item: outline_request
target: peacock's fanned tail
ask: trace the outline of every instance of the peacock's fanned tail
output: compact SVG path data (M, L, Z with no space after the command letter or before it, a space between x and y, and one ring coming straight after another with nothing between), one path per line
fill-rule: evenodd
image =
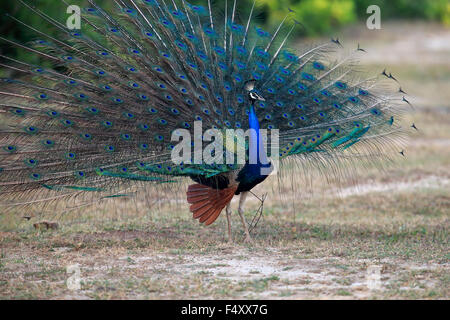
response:
M238 165L174 164L171 160L171 152L175 144L171 139L178 129L186 129L193 133L194 121L202 121L204 131L209 128L225 129L248 128L249 103L243 82L256 79L256 91L266 99L256 103L256 112L262 129L279 129L280 158L299 157L318 167L330 166L336 171L343 171L341 160L350 162L363 157L369 161L386 154L401 132L396 120L401 95L387 92L380 82L385 79L393 82L386 73L368 79L355 70L355 58L362 50L355 50L345 57L340 56L340 43L336 40L297 52L287 48L287 41L297 24L294 13L289 12L275 31L269 34L254 23L254 3L248 17L239 17L236 0L221 14L214 14L210 0L205 0L205 6L193 5L183 0L114 0L115 11L107 12L90 0L90 7L83 9L81 15L82 30L68 30L65 25L21 1L30 11L60 30L60 36L56 38L41 32L38 27L15 20L34 31L39 38L28 44L22 44L0 37L8 45L14 45L42 58L42 66L33 65L2 55L0 65L8 69L13 76L3 79L0 88L0 188L2 204L26 204L88 193L105 193L112 197L119 196L130 184L141 183L159 184L176 181L183 176L195 175L207 177L237 169Z

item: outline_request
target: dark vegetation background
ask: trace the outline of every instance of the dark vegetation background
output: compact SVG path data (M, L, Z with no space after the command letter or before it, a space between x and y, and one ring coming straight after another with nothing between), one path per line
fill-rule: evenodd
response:
M450 0L444 0L257 0L257 16L260 23L270 30L273 26L281 21L289 8L296 12L295 18L306 27L298 29L298 36L336 35L340 27L363 21L369 16L366 12L368 6L374 4L381 8L381 16L383 21L396 19L432 20L450 26ZM0 1L0 33L3 37L23 42L36 38L36 33L7 16L11 15L53 36L58 34L56 28L43 22L39 16L31 14L30 10L23 6L20 1ZM67 5L58 0L25 0L26 3L43 11L48 15L63 23L69 16L66 12ZM9 56L26 59L31 62L38 63L37 57L33 57L21 50L2 44L0 48L0 52ZM238 0L239 11L244 20L247 16L253 0ZM113 0L97 0L96 2L107 10L114 10L115 4ZM214 0L213 8L224 8L227 1L230 9L232 5L233 0ZM66 3L74 4L84 7L88 6L88 0L73 0ZM194 0L190 2L206 5L207 0ZM172 1L165 0L168 4Z

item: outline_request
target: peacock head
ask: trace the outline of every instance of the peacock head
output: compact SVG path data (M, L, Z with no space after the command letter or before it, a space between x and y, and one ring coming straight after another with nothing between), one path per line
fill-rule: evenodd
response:
M249 100L250 100L252 104L257 101L265 101L264 97L261 96L255 89L256 81L258 80L252 79L245 82L244 87L244 88L248 93Z

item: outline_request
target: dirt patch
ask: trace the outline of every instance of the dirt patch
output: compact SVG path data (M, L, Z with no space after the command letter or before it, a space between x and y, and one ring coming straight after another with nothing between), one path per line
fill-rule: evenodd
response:
M7 254L8 261L0 279L4 288L6 283L19 287L35 288L44 287L51 291L53 299L120 298L155 298L159 299L176 298L237 298L254 299L355 298L364 299L397 295L399 290L410 295L420 295L436 287L437 283L436 274L442 276L448 272L449 264L427 263L421 264L392 259L357 259L351 260L341 257L308 258L302 249L281 250L277 248L255 248L219 245L213 253L200 254L196 253L156 252L146 249L138 253L132 253L120 248L105 248L101 250L91 250L77 251L72 248L59 248L43 255L27 256L33 252L14 251ZM79 266L81 285L80 290L69 290L66 284L68 278L73 275L66 272L67 266Z
M405 182L398 182L378 184L379 183L371 183L363 184L352 187L336 190L336 192L340 197L344 198L355 195L362 195L367 194L373 192L398 192L407 190L418 189L431 189L450 188L450 179L442 177L432 176L428 176L422 178L415 181Z

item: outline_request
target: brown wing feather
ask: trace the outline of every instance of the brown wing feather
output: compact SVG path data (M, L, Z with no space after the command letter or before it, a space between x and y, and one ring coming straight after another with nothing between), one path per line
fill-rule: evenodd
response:
M220 190L211 188L200 184L193 184L188 187L187 196L187 200L191 205L190 210L193 214L193 219L199 219L199 222L208 225L212 224L218 217L223 209L232 199L238 186L234 186Z

